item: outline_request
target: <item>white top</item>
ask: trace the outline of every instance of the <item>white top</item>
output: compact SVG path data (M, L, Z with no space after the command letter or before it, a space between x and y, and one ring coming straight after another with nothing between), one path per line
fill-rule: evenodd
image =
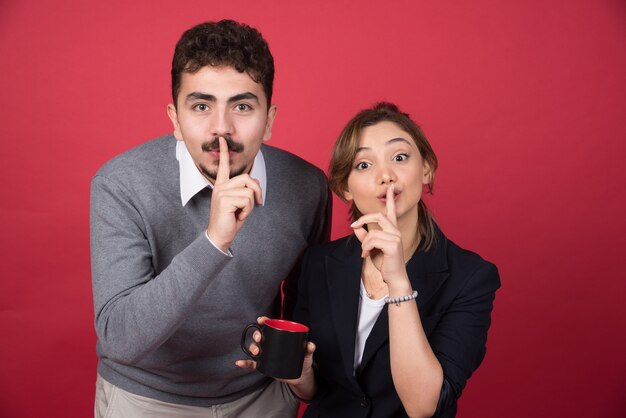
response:
M195 164L183 141L177 141L176 148L176 157L179 162L181 202L183 207L190 199L207 186L213 189L213 185L208 180L200 171ZM256 156L251 169L250 176L259 181L262 194L262 205L264 205L267 186L266 165L260 149Z
M361 363L366 341L377 319L385 304L384 299L387 295L384 296L380 299L374 300L369 298L368 296L362 280L361 280L358 318L357 331L355 345L354 365L353 366L355 373Z

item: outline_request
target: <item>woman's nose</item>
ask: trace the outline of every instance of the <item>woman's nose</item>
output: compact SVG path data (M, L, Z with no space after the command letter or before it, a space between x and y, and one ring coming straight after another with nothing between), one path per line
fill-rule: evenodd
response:
M386 169L382 170L381 169L380 178L380 183L383 184L387 184L395 182L395 176L391 170Z

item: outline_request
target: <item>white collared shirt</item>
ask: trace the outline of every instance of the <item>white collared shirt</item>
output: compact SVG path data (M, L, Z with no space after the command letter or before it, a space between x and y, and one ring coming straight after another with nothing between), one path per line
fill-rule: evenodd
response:
M195 164L183 141L177 141L176 148L176 157L179 162L180 180L180 190L182 206L185 206L192 197L202 190L207 187L213 188L213 184L202 174ZM265 161L260 149L256 156L249 174L251 177L259 181L262 194L262 205L264 205L267 187L267 179Z
M192 197L208 186L212 189L213 185L200 171L195 164L184 142L182 141L177 141L176 148L176 157L179 162L181 203L184 207ZM264 206L267 187L267 179L265 161L260 149L256 156L249 174L251 177L259 181L262 194L262 204ZM212 242L208 235L208 231L205 230L205 236L214 247L226 255L232 257L232 251L224 252Z

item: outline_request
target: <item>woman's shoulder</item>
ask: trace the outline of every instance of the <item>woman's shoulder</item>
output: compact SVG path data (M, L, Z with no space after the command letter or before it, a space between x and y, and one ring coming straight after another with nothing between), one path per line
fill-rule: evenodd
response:
M446 238L445 244L448 255L448 259L456 262L460 264L469 266L474 265L478 266L483 265L491 265L495 267L493 263L487 260L480 255L476 252L462 247L451 240Z
M443 243L445 247L446 257L450 273L454 276L460 276L471 277L478 276L488 281L493 282L494 285L499 287L499 273L495 264L487 260L476 252L462 247L446 237Z

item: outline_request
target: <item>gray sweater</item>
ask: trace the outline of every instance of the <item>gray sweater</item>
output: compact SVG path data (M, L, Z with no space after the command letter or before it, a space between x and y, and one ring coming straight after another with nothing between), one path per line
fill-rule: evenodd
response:
M228 402L239 398L267 382L261 374L240 369L234 365L235 360L244 358L240 345L241 332L246 324L254 321L260 315L279 316L279 285L285 279L286 302L294 294L298 267L305 247L328 238L330 203L327 183L321 170L288 152L262 145L267 171L267 188L264 206L256 206L231 246L232 258L221 253L204 236L208 224L212 192L208 187L192 198L185 207L181 205L178 162L175 156L175 139L168 135L140 145L106 163L92 179L90 217L92 274L99 362L98 371L107 381L127 391L167 402L203 406Z

